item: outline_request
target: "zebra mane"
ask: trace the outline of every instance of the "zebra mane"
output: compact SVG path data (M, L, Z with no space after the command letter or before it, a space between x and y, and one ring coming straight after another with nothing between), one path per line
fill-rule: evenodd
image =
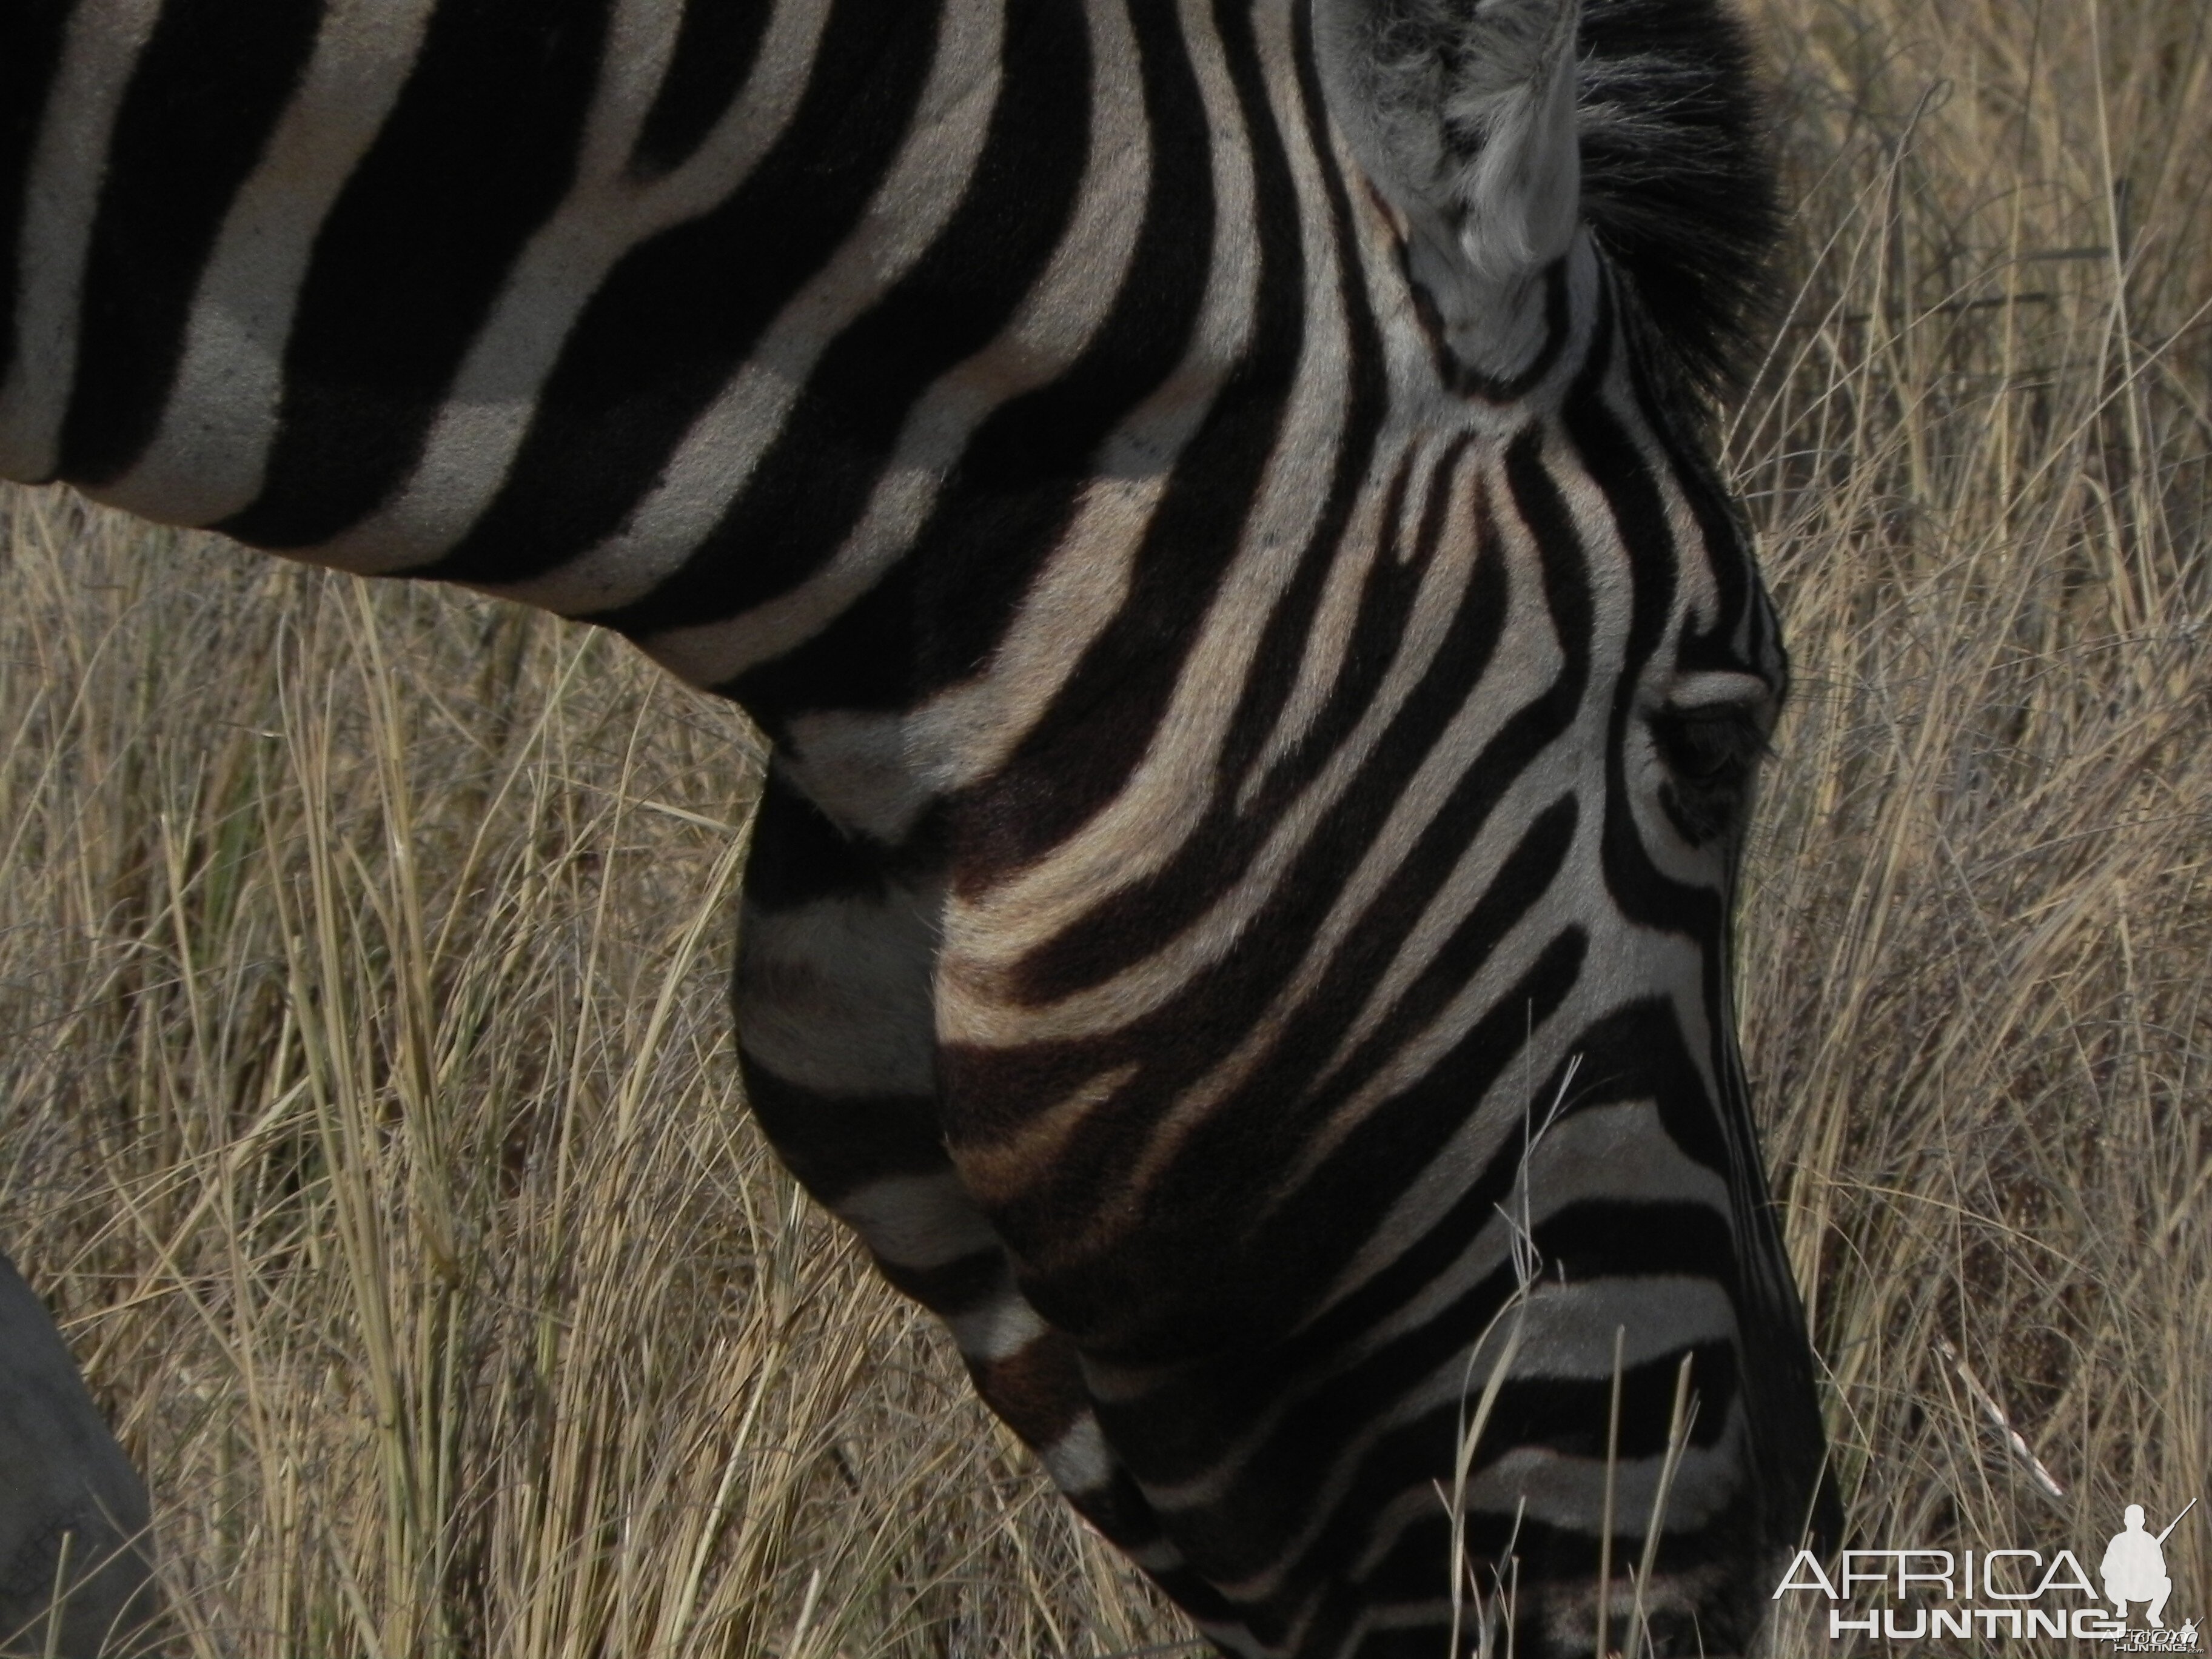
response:
M1768 265L1780 218L1775 179L1747 32L1722 0L1582 0L1577 104L1583 210L1643 319L1643 337L1677 373L1670 377L1701 399L1731 389L1741 375L1747 337L1765 295Z

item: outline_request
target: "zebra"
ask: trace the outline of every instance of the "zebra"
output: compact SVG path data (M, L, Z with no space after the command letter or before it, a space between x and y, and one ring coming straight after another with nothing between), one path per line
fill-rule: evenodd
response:
M607 627L752 716L772 747L744 882L733 1003L746 1100L785 1165L951 1333L979 1391L1076 1508L1231 1655L1603 1651L1637 1614L1654 1652L1741 1651L1754 1642L1780 1551L1835 1531L1810 1347L1757 1146L1731 1014L1730 908L1756 769L1785 690L1786 655L1711 436L1778 217L1746 35L1721 0L17 0L0 21L0 472L342 570L453 582Z

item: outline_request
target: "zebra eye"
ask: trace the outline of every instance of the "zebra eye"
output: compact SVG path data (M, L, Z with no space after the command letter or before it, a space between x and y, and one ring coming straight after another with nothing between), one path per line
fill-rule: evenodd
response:
M1700 846L1734 828L1743 807L1758 762L1767 748L1764 732L1750 709L1738 705L1685 710L1669 709L1655 712L1648 720L1656 749L1668 775L1660 789L1661 804L1686 840Z

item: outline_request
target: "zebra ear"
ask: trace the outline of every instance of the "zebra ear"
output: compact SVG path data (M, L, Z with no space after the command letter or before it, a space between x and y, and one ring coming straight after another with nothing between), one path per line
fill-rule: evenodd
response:
M1401 222L1408 274L1434 307L1453 354L1484 374L1509 374L1542 342L1537 277L1567 252L1580 220L1580 167L1576 114L1577 0L1316 0L1316 43L1328 109L1352 155Z

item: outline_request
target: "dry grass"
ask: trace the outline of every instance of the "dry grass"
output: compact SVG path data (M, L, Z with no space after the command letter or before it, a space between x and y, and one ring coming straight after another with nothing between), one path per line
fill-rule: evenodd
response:
M0 550L0 1238L50 1298L155 1492L180 1651L278 1658L1093 1656L1172 1638L1182 1628L1068 1518L976 1407L942 1348L775 1170L735 1103L720 991L736 842L757 757L743 724L596 639L448 594L359 585L194 546L46 497L11 499ZM1799 678L1746 896L1743 1024L1831 1382L1839 1469L1863 1543L2096 1547L2130 1499L2163 1516L2212 1486L2212 1140L2203 1105L2212 932L2209 455L2212 441L2212 43L2196 0L1767 0L1797 189L1800 296L1732 444L1791 626ZM2179 1613L2212 1613L2212 1522L2171 1540ZM1970 1395L1960 1367L1979 1376L2066 1493L2044 1496Z
M2212 1139L2204 1104L2212 943L2212 639L2208 394L2212 394L2212 15L2188 0L1955 0L1859 5L1777 0L1769 39L1786 56L1808 281L1734 444L1791 628L1798 678L1744 914L1743 1025L1832 1386L1830 1422L1862 1545L2073 1547L2091 1567L2130 1500L2162 1522L2212 1484ZM2179 1613L2212 1613L2212 1527L2191 1520L2168 1543ZM1979 1380L2065 1493L2041 1491L1961 1375Z
M363 585L196 547L57 499L16 498L8 534L0 787L0 970L8 1246L48 1295L156 1494L167 1578L186 1651L216 1656L1080 1654L1139 1644L1165 1626L1123 1568L1080 1531L970 1398L956 1364L773 1165L738 1104L724 1010L729 904L757 750L740 720L666 682L614 641L453 596Z

